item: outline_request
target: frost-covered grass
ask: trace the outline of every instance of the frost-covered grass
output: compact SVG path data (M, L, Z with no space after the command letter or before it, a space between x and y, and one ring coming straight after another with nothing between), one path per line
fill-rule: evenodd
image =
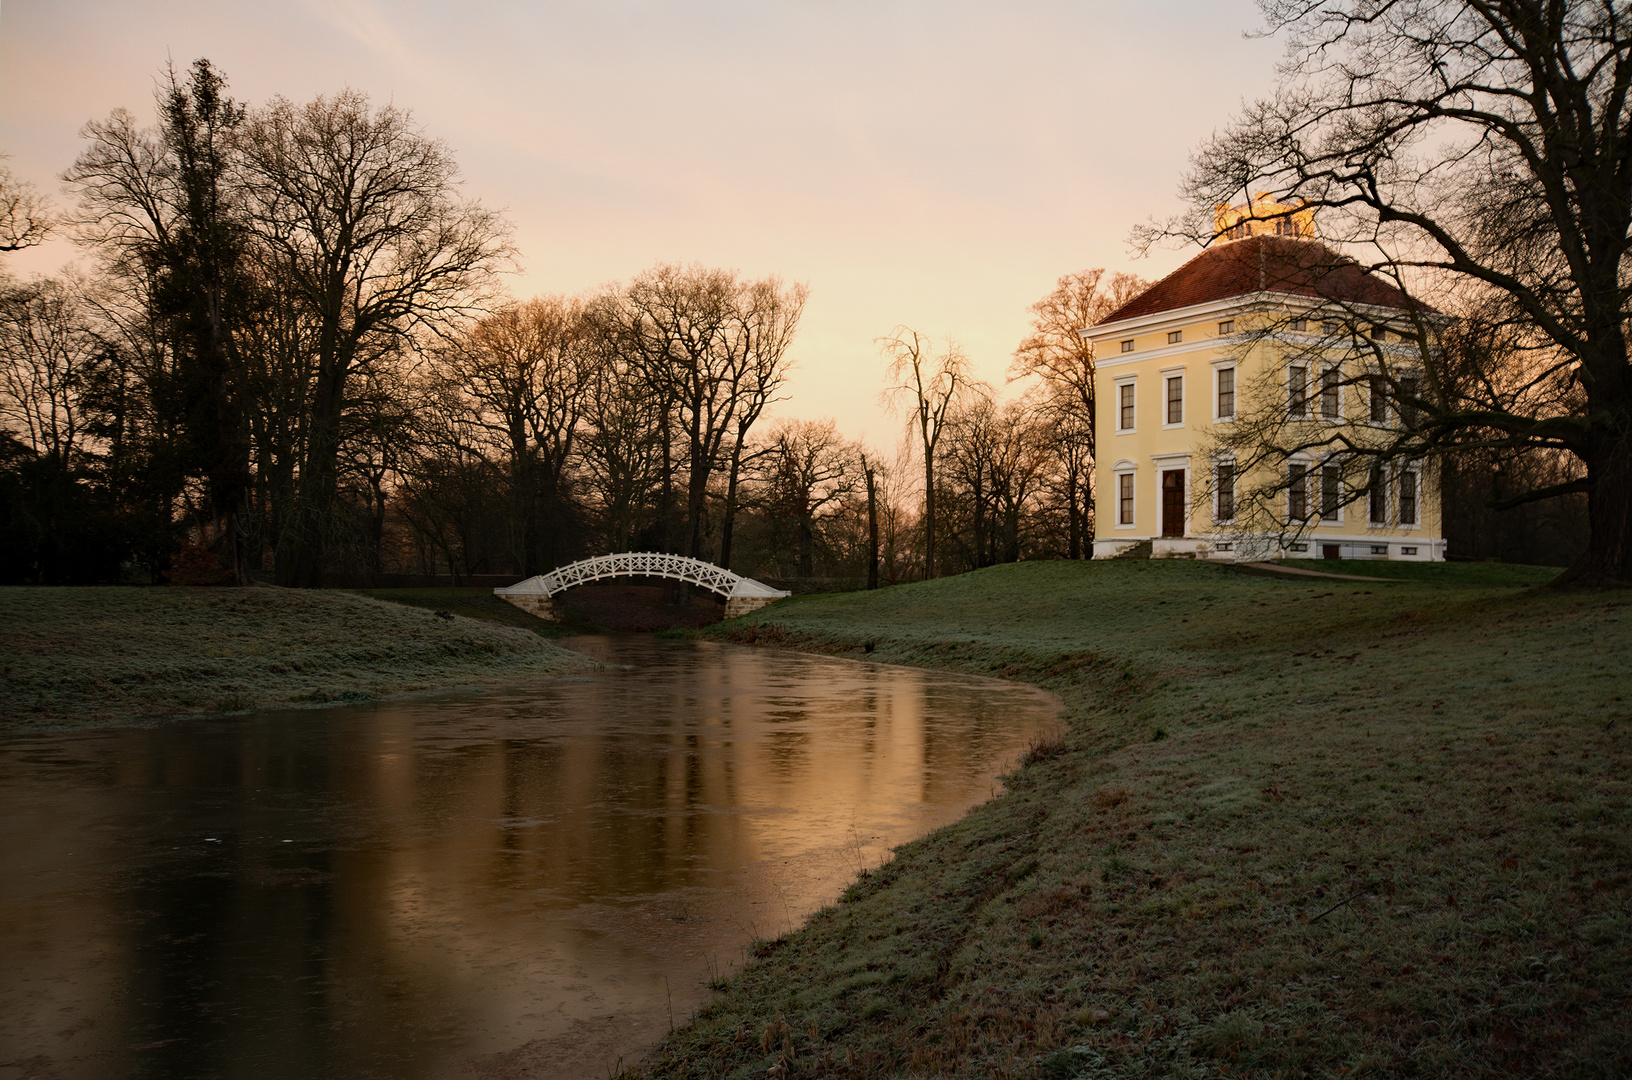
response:
M588 662L524 630L385 602L348 593L257 588L28 588L0 588L0 724L8 728L126 722L187 713L354 701L478 683L548 676L581 669Z
M1002 796L899 852L794 935L764 943L713 1004L661 1047L645 1068L660 1077L816 1076L1099 1077L1628 1076L1632 1065L1632 595L1572 593L1532 587L1557 572L1485 565L1415 567L1390 584L1251 575L1181 561L1012 565L936 582L780 604L714 631L744 641L1019 678L1053 688L1067 701L1068 734L1034 750Z

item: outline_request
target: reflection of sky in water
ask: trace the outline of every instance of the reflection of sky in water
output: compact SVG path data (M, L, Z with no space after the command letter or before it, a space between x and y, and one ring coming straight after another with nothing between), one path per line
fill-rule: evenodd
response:
M0 1080L23 1076L430 1077L461 1073L474 1062L509 1075L601 1075L618 1054L637 1052L706 998L703 981L740 963L747 941L787 930L895 844L949 820L993 792L994 778L1056 714L1052 697L1007 684L793 654L637 639L580 639L575 646L614 665L604 675L519 689L374 706L184 721L153 729L15 736L0 742L0 955Z

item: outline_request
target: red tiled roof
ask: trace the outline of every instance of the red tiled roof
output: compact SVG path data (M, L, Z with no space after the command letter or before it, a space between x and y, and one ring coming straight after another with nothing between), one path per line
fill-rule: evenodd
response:
M1433 311L1411 300L1384 279L1316 241L1292 237L1262 234L1210 247L1107 316L1098 326L1237 296L1267 292L1323 298L1331 301Z

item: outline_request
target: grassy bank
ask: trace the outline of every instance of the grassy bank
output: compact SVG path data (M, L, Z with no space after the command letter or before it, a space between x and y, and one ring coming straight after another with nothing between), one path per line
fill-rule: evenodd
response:
M29 588L0 588L0 724L8 728L124 722L189 713L353 701L488 682L555 675L582 668L586 661L545 641L529 630L429 611L346 593L274 589L104 588Z
M1254 576L1191 562L1021 564L918 585L785 603L715 630L734 639L1022 679L1053 688L1067 701L1068 735L1036 748L999 798L900 852L789 938L757 944L754 960L696 1020L666 1041L646 1067L654 1077L848 1076L1087 1077L1628 1075L1632 1059L1632 782L1627 768L1632 732L1632 595L1570 594L1532 587L1554 572L1483 566L1414 567L1387 584Z

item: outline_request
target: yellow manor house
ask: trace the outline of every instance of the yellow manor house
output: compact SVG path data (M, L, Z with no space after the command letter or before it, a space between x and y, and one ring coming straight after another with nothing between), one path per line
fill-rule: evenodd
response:
M1314 240L1308 214L1260 196L1249 208L1219 208L1220 241L1082 333L1095 347L1096 558L1135 555L1221 559L1295 558L1444 560L1440 503L1426 463L1412 462L1356 477L1354 462L1329 449L1340 442L1330 432L1361 443L1385 441L1412 419L1397 397L1418 392L1423 326L1443 325L1443 316L1410 301L1395 286ZM1310 448L1273 464L1239 465L1241 439L1248 431Z

